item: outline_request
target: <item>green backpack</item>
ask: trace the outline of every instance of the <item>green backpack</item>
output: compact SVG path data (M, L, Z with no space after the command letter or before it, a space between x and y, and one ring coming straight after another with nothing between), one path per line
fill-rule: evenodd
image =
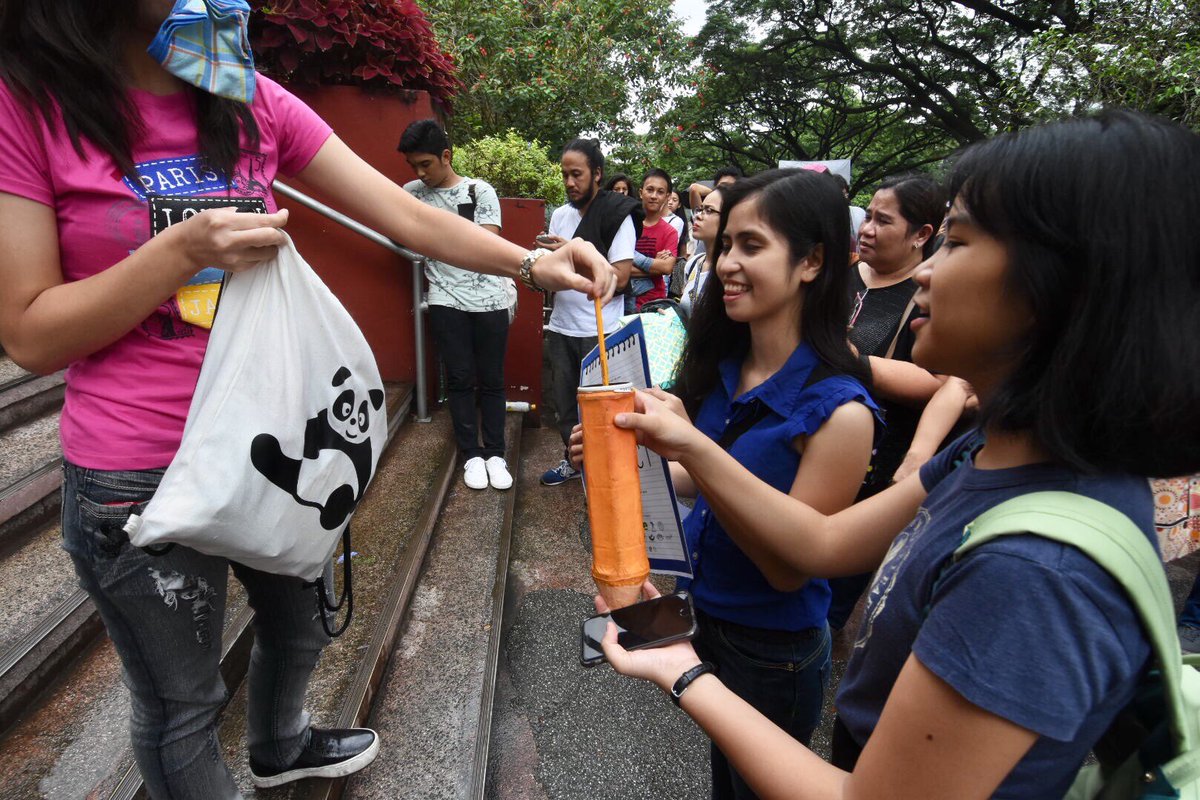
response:
M1174 606L1161 560L1143 532L1126 515L1103 503L1074 493L1045 491L1015 497L987 511L965 527L963 541L952 556L957 561L974 548L999 536L1033 534L1075 547L1100 565L1124 588L1136 608L1152 648L1155 667L1149 671L1135 697L1095 749L1100 763L1083 767L1066 796L1067 800L1129 800L1133 798L1180 798L1200 800L1200 671L1200 656L1183 656L1176 630ZM1105 746L1106 740L1119 738L1118 729L1137 731L1135 746ZM1121 755L1106 755L1111 750L1120 750Z

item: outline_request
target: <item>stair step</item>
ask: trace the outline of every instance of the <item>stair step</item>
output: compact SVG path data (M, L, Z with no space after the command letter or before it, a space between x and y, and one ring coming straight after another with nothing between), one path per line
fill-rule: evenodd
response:
M481 721L490 719L498 631L514 491L472 490L461 484L461 471L455 470L452 489L439 516L433 542L400 640L368 723L381 734L381 752L372 766L350 778L345 795L360 800L371 798L464 798L472 796L477 758L486 759L488 723L480 740ZM508 459L514 470L519 458L520 416L510 415L506 431L510 445Z
M0 352L0 390L10 383L21 379L31 374L26 370L15 363L7 354Z
M58 605L76 593L78 586L72 563L61 547L61 531L57 523L43 527L20 547L0 562L0 592L13 600L0 604L0 653L5 652L33 629Z
M30 375L0 385L0 431L6 431L47 412L61 407L65 392L64 373L60 372L45 376Z
M352 542L354 590L354 619L349 629L323 652L309 686L307 706L315 725L327 728L363 724L397 634L398 625L416 582L453 466L452 434L448 414L441 412L429 424L409 425L383 458L369 490L354 517ZM310 798L338 796L343 781L308 780L274 790L268 795L257 794L250 782L245 743L246 693L244 684L234 695L222 719L220 735L225 757L245 797Z
M500 672L497 682L486 798L490 800L572 800L583 797L605 800L651 797L707 797L709 793L708 741L702 732L653 685L620 677L607 666L580 667L580 624L594 612L585 501L579 480L549 488L538 484L541 472L561 459L561 440L551 428L525 430L514 530ZM669 589L670 579L657 584Z
M0 434L0 553L11 551L30 530L56 517L61 503L61 451L59 441L59 411L54 409Z

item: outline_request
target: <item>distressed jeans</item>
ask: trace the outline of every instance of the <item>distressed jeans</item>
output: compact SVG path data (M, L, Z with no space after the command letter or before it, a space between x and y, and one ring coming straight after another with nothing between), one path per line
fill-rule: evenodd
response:
M219 670L229 567L243 585L255 614L253 647L248 679L247 735L250 755L255 761L277 769L291 765L308 742L309 718L303 707L305 689L320 652L328 640L315 613L314 591L297 578L265 573L178 545L158 556L132 546L122 528L130 514L142 511L162 478L163 470L103 471L82 468L65 463L62 524L63 546L72 558L81 585L93 599L122 663L124 680L131 694L131 737L134 754L150 796L158 800L239 798L238 788L222 759L216 733L217 715L228 694Z

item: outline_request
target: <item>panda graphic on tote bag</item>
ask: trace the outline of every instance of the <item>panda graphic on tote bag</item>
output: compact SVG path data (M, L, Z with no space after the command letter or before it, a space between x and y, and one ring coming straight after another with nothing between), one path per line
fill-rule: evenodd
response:
M383 383L370 346L351 316L286 239L274 257L249 270L227 274L179 448L143 515L132 515L125 529L134 547L161 547L173 542L274 574L318 580L348 528L350 517L365 494L388 439L388 424Z
M291 495L298 504L319 510L321 526L327 530L337 529L355 509L372 475L374 466L369 432L372 410L377 412L383 407L384 391L378 388L366 388L352 380L352 372L343 365L334 375L332 382L336 395L331 403L307 421L301 454L297 458L286 454L275 436L264 432L255 436L251 443L250 456L253 466L274 485Z

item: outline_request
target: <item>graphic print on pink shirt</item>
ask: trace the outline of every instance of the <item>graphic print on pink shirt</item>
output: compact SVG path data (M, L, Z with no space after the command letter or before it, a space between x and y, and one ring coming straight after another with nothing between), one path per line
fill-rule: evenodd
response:
M86 140L82 140L83 158L76 152L60 121L48 128L39 116L33 120L0 82L0 190L42 203L54 209L58 223L60 260L64 281L82 280L119 263L150 238L150 218L146 199L151 193L169 197L260 197L270 212L277 208L269 191L276 172L291 176L305 168L332 130L304 104L269 79L260 75L252 110L261 134L256 146L242 135L242 153L229 182L200 166L194 102L189 91L162 96L131 89L130 101L148 123L145 136L133 144L136 181L120 173L112 159ZM107 470L142 469L168 465L177 449L208 339L208 330L186 321L175 297L170 297L157 311L118 341L69 365L61 432L65 458L79 466ZM211 282L217 273L208 272L195 280Z

